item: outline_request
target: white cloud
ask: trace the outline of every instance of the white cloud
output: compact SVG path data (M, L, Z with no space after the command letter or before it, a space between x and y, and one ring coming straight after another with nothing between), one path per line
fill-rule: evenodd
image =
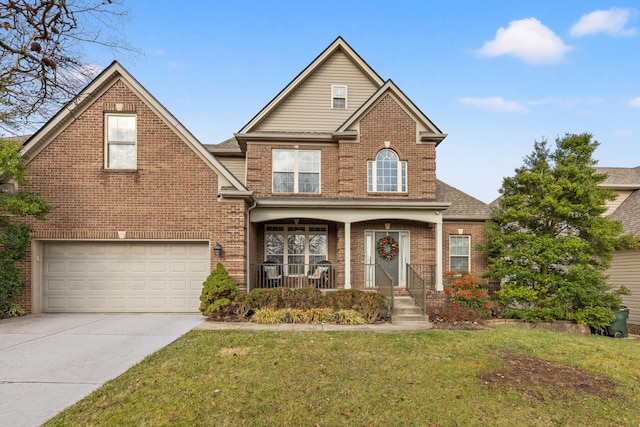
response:
M628 9L612 8L608 10L598 10L582 16L580 20L571 27L570 34L574 37L578 37L601 33L606 33L618 36L630 36L636 33L636 28L624 29L630 17L632 10Z
M487 41L477 53L482 56L493 57L503 55L511 55L521 59L528 64L541 65L561 62L564 58L565 53L572 48L564 44L563 40L547 27L535 18L529 18L520 20L511 21L507 28L499 28L493 41Z
M629 107L634 108L640 108L640 97L636 97L629 100Z
M502 97L476 98L465 97L458 100L462 104L468 105L484 109L501 112L525 112L528 110L523 105L517 102L504 100Z

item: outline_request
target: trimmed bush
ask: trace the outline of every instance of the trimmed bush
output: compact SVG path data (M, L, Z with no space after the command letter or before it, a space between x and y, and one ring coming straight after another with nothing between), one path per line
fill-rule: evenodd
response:
M269 309L274 312L284 309L283 313L289 312L291 317L295 313L304 312L304 319L280 317L280 322L295 322L322 323L335 322L335 313L344 310L351 310L359 313L360 318L364 319L367 323L373 323L384 320L386 312L389 308L387 299L384 295L374 292L368 292L360 290L341 290L328 292L324 295L319 289L311 288L292 289L286 288L274 288L272 289L257 289L237 297L233 304L232 313L237 320L243 320L251 315L256 316L260 310ZM260 312L258 320L251 319L259 323L271 323L265 318L273 315ZM346 318L341 323L358 324L349 322Z
M201 304L199 308L202 314L214 318L222 319L230 314L233 302L240 292L232 277L228 273L222 264L218 263L215 270L212 271L204 283L202 293L200 297Z

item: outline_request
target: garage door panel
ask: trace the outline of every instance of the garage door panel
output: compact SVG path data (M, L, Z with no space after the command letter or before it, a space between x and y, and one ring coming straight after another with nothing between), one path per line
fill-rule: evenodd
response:
M159 262L153 261L155 262L150 262L148 266L149 267L149 271L153 273L163 273L167 271L167 264L163 262Z
M182 273L187 271L187 264L184 262L172 262L170 265L170 271L173 273Z
M86 263L84 262L75 261L71 261L66 264L68 269L68 272L73 273L85 273L87 269Z
M79 280L73 279L67 281L68 285L68 289L73 291L74 290L80 291L86 288L86 282L83 280Z
M208 270L208 264L203 262L201 263L195 262L193 262L189 264L189 271L193 273L208 273L207 268Z
M56 261L47 261L49 262L45 262L44 271L47 272L53 272L51 273L60 272L65 272L65 268L66 266L64 262Z
M44 306L45 311L54 310L61 310L65 308L64 302L65 303L64 299L60 298L48 298L45 302L45 308Z
M131 273L141 273L146 271L146 263L142 262L132 262L134 261L128 263L129 269L127 270Z
M149 288L153 290L165 290L166 288L166 282L162 280L153 280L149 281L149 285L150 284Z
M54 312L197 312L202 285L209 272L209 247L207 243L149 242L50 242L43 245L43 311Z

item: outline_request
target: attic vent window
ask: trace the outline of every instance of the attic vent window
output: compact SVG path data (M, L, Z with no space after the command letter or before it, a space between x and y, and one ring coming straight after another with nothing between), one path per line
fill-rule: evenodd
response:
M332 109L347 109L347 86L341 85L332 85Z

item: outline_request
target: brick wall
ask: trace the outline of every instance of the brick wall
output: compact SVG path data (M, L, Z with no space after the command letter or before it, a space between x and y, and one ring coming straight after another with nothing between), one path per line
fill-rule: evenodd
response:
M449 237L452 235L460 235L458 230L462 230L462 235L467 235L471 237L470 242L471 247L470 268L470 272L476 274L482 274L488 266L485 254L476 250L476 245L481 244L486 244L486 238L483 233L483 223L476 223L470 222L462 223L454 222L456 223L444 222L443 227L443 272L450 271L449 252Z
M248 143L246 155L247 169L247 187L252 190L257 197L269 197L273 195L280 197L337 197L338 193L338 149L336 145L322 144L301 144L297 145L287 144L276 144ZM301 150L321 150L320 181L320 194L310 194L272 193L272 149Z
M417 132L416 124L412 117L406 113L391 96L387 95L367 114L363 117L360 123L360 143L340 143L339 161L340 169L338 174L340 197L386 197L429 199L436 199L436 157L434 144L416 144ZM372 194L367 191L367 162L374 160L378 152L385 148L385 140L390 142L390 149L394 150L399 157L399 161L407 161L407 193L386 193Z
M246 156L247 166L247 186L259 197L272 197L272 149L300 149L321 151L321 193L316 195L304 194L304 197L351 197L356 198L367 197L436 199L436 156L434 144L416 144L417 128L414 119L403 110L391 96L386 96L360 121L360 139L359 143L321 144L284 144L248 143ZM400 161L407 161L408 193L368 193L367 188L367 162L375 159L378 152L385 147L385 141L391 141L390 148L398 154ZM300 195L292 194L277 194L278 197L295 197Z
M129 90L120 80L64 130L41 152L28 165L29 190L35 191L54 207L45 222L33 222L33 239L83 239L118 240L117 230L127 230L127 239L162 240L209 240L211 248L217 241L224 247L222 258L211 254L211 268L220 260L240 286L244 288L245 266L245 253L244 202L219 202L217 198L217 175L157 116ZM137 119L137 169L133 171L110 171L104 169L104 116L116 103L124 103L126 112L135 112ZM28 286L19 301L24 308L31 309L30 256L23 265Z

